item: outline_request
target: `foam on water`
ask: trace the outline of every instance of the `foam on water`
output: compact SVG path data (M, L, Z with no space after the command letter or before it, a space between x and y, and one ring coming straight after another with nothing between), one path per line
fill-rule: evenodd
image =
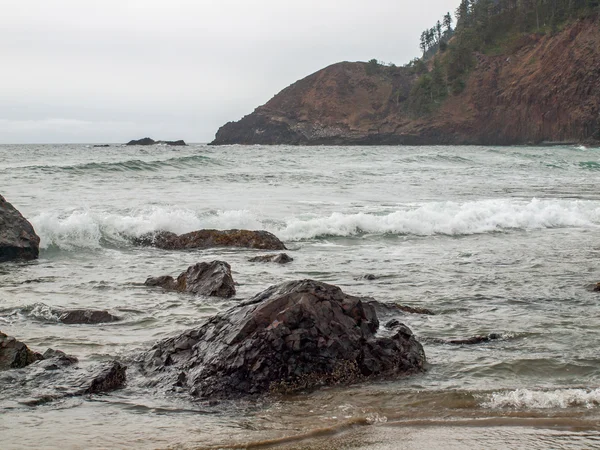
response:
M92 210L77 210L64 213L46 212L31 219L41 239L42 248L56 247L68 250L75 248L99 248L105 243L116 245L126 245L132 237L159 230L165 230L180 234L200 229L265 229L272 232L285 241L295 241L333 236L344 237L365 234L386 234L428 236L438 234L455 236L515 230L530 230L550 228L597 228L600 224L600 202L572 200L542 200L534 199L528 202L505 199L497 199L462 203L450 202L433 202L424 204L403 206L391 213L355 213L347 214L336 212L324 217L293 217L278 222L268 218L261 218L249 210L211 211L199 212L183 208L154 206L122 213Z
M584 407L590 409L600 406L600 388L594 389L559 389L546 391L526 389L517 389L513 391L497 392L492 394L482 405L487 408L497 409L502 408L527 409L563 409L577 407Z

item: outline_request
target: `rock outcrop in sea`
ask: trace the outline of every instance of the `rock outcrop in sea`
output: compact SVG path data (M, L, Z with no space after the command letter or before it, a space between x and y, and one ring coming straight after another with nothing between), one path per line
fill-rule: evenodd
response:
M140 245L149 246L168 250L201 249L215 247L231 247L250 248L266 250L286 250L285 245L274 235L266 231L234 230L211 230L200 230L180 235L170 232L163 231L155 233L148 234L136 239L135 242Z
M160 144L164 144L172 146L185 146L187 145L184 140L168 141L161 141L163 140L156 141L148 137L137 140L133 140L129 141L126 145L130 146L135 145L143 146Z
M176 281L170 276L150 277L145 282L145 286L158 286L168 290L172 290L200 295L228 298L234 296L236 292L234 281L231 274L231 267L227 262L215 260L209 263L204 262L193 265L179 275Z
M511 45L509 52L498 55L477 53L473 55L474 66L461 93L450 95L432 114L414 114L408 106L411 92L420 76L409 67L377 66L374 71L368 63L344 62L331 65L291 85L239 121L227 123L219 129L212 144L369 145L459 145L468 144L499 145L583 142L600 143L600 18L597 14L575 22L556 33L525 35Z
M391 332L379 329L379 322L374 308L368 299L345 294L339 287L311 280L299 280L272 286L249 300L209 319L199 327L158 343L140 359L140 371L148 380L147 384L163 390L182 391L201 398L234 398L247 395L291 391L341 383L350 383L372 378L400 376L423 371L426 356L421 345L406 326L399 326Z
M12 204L8 202L0 194L0 262L12 260L30 260L38 258L40 239L33 227Z

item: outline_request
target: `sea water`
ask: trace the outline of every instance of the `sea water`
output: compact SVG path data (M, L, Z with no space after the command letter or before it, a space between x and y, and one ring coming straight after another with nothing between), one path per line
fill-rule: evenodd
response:
M576 448L600 446L598 423L600 408L600 294L585 289L600 280L600 150L582 147L380 147L210 146L198 144L185 147L154 146L0 145L0 192L31 221L42 240L39 261L0 264L0 330L41 352L50 347L77 356L83 365L114 358L128 361L160 339L200 324L204 319L281 281L310 278L340 286L347 293L433 310L435 315L407 314L401 317L424 345L428 361L427 372L409 377L327 388L291 395L213 404L136 387L136 382L107 395L69 398L33 407L24 402L19 386L0 385L0 435L2 448L216 448L277 445L287 448ZM157 229L181 233L204 228L268 230L284 240L294 261L287 265L252 263L247 259L262 252L245 249L211 249L183 252L136 247L131 239ZM143 286L146 277L180 273L193 263L216 259L230 262L238 291L235 298L226 300L168 292ZM54 308L106 308L124 319L120 322L98 325L66 325L57 322ZM498 333L501 339L476 345L448 345L442 340Z

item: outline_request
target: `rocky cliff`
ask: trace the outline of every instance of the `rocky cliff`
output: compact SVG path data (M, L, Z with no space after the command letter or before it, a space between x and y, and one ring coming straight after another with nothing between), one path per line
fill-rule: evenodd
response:
M380 66L374 72L367 63L338 63L321 70L291 85L249 115L236 122L229 122L219 129L212 144L292 144L313 145L324 144L341 145L364 144L487 144L504 145L555 142L600 142L600 18L593 16L573 23L554 35L531 34L523 37L507 52L493 56L475 53L476 63L467 80L466 87L460 94L450 95L436 111L426 116L411 115L406 103L417 77L410 69Z

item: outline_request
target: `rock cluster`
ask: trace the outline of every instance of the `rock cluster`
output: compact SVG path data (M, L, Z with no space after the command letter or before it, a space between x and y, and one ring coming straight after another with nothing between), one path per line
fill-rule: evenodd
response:
M234 296L236 292L234 281L231 274L231 268L229 264L225 262L216 260L209 263L204 262L193 265L179 275L176 281L172 276L162 276L154 278L148 278L145 282L145 286L158 286L168 290L172 290L200 295L213 296L228 298Z
M339 287L311 280L299 280L274 286L222 314L216 315L199 327L158 343L144 355L140 363L141 372L150 380L150 384L165 389L183 390L200 397L234 397L280 390L284 391L311 388L324 384L347 383L369 378L406 374L423 370L425 357L423 349L406 326L399 327L397 332L378 336L379 323L374 308L366 299L345 294Z
M30 260L38 258L40 239L35 232L33 227L12 204L8 202L0 194L0 262L12 260Z

